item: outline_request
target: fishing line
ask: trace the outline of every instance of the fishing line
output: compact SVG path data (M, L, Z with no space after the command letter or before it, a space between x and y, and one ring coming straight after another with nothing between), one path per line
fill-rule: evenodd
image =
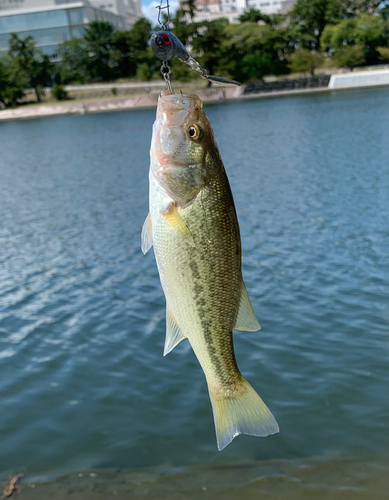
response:
M171 82L171 69L168 63L172 59L177 58L188 65L193 70L199 73L200 77L212 83L220 84L228 86L240 86L241 84L237 81L217 76L209 75L206 69L201 66L190 54L182 42L172 33L168 29L170 21L170 7L169 0L160 0L160 4L155 7L159 10L158 15L158 19L161 29L151 35L150 42L151 47L154 53L163 63L161 69L161 73L167 84L169 92L173 93ZM162 11L166 9L165 19L162 19Z

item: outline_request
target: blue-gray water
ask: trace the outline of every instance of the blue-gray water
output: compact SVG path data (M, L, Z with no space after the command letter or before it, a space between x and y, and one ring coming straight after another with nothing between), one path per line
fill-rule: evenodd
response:
M234 335L238 365L278 419L281 434L264 439L240 436L220 454L216 448L213 420L203 373L187 342L183 342L164 359L165 303L152 253L144 257L140 251L140 231L148 209L148 158L154 110L0 123L0 471L24 468L39 474L107 468L239 463L243 460L287 458L381 455L388 452L388 230L389 90L383 89L204 106L216 135L235 199L242 234L244 279L263 330L254 333L238 332Z

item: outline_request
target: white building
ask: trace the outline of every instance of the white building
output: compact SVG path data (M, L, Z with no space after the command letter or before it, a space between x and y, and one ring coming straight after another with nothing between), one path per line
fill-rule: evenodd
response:
M104 8L97 5L101 1L95 0L0 0L0 54L8 49L8 40L12 32L22 36L30 35L35 39L37 47L54 60L57 58L57 49L58 45L73 38L82 37L86 26L93 21L108 21L118 30L125 30L129 28L129 23L134 23L141 15L139 0L106 0L110 7ZM130 14L128 9L130 5L134 8Z
M8 49L8 43L11 33L15 33L23 37L30 35L35 39L37 47L54 60L57 59L57 49L58 45L73 38L82 37L86 26L93 21L109 21L117 30L125 30L127 26L127 21L125 16L116 15L111 12L93 7L85 0L57 5L51 0L52 4L48 5L49 0L45 0L46 6L37 5L33 8L19 6L15 9L0 9L0 54ZM35 4L44 3L40 0L33 0Z
M128 30L132 27L136 20L142 17L141 0L4 0L0 0L0 13L7 11L18 11L27 10L31 11L38 9L57 7L61 6L63 7L76 2L81 1L86 5L115 14L117 16L121 16L126 18L127 26Z
M239 16L252 8L259 10L264 14L285 14L290 11L296 0L196 0L196 12L193 21L196 22L200 22L206 20L212 20L224 17L224 18L228 18L231 23L237 23L239 20Z
M282 13L282 7L284 3L288 2L288 0L247 0L247 5L246 10L253 8L259 10L264 14L278 14Z
M88 0L90 4L98 8L106 10L111 12L117 15L126 16L128 29L131 29L134 24L137 20L143 16L141 6L141 0Z

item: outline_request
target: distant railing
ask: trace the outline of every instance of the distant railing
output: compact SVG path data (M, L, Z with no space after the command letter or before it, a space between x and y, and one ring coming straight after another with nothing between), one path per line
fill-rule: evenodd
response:
M260 81L247 84L244 90L244 94L290 90L309 88L313 88L328 87L330 75L321 75L312 77L295 79L287 79L268 82Z

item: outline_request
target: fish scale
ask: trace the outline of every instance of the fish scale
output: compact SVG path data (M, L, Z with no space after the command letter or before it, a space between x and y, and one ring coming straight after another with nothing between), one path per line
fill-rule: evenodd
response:
M162 95L159 100L150 154L151 159L150 178L150 215L146 220L142 234L142 250L146 251L153 245L161 282L165 294L167 307L167 328L165 346L165 355L184 339L188 339L205 374L213 410L218 446L221 450L236 436L241 433L262 436L278 432L278 424L259 396L241 374L236 362L233 346L233 329L256 330L260 328L254 313L242 278L240 233L233 198L226 173L208 120L202 110L202 104L198 96L178 95Z

